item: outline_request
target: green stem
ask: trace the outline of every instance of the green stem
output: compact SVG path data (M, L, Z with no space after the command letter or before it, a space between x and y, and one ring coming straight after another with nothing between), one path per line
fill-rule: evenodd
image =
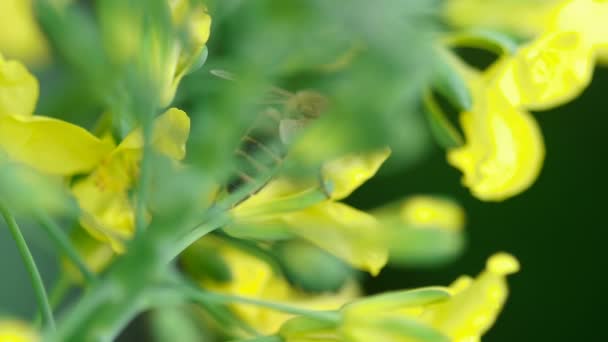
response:
M239 340L235 340L231 342L283 342L282 338L278 336L260 336L252 338L243 340L243 339Z
M28 272L38 302L39 308L45 322L51 329L55 329L55 324L52 311L43 282L33 257L22 234L18 225L14 218L6 207L0 204L0 211L5 220L19 251Z
M51 219L47 215L41 214L38 218L40 225L45 229L47 233L53 240L57 247L59 247L73 264L77 267L87 283L91 283L95 280L95 276L89 269L63 230Z
M334 311L315 311L287 304L240 296L200 290L189 285L178 286L177 290L192 300L204 303L216 302L223 303L231 302L264 307L274 310L291 314L305 316L334 323L338 321L339 317Z
M65 274L61 274L59 278L56 282L52 287L49 294L49 302L53 311L56 311L59 306L67 293L69 292L71 285L69 278ZM40 313L37 314L34 320L34 325L39 327L41 319Z
M142 158L140 164L140 168L139 181L137 185L137 193L135 213L135 235L138 236L144 232L146 224L145 218L146 214L146 206L148 194L148 189L150 181L150 169L152 149L151 148L151 137L153 126L153 122L152 118L144 117L143 128L143 141Z

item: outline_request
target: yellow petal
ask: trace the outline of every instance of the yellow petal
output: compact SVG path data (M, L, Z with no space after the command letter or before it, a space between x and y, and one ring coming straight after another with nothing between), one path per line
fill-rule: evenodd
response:
M335 310L359 295L360 291L356 283L351 281L346 283L337 293L325 294L309 294L293 288L288 283L269 263L258 256L240 249L214 237L206 236L193 246L198 247L208 247L210 243L230 268L231 276L231 281L215 281L208 277L199 280L200 284L205 288L213 291L235 295L248 298L260 299L312 310ZM259 306L236 303L229 305L240 318L257 330L266 334L276 333L284 323L294 315Z
M554 9L561 0L526 0L522 1L514 0L448 0L444 2L443 11L444 15L451 24L459 27L470 28L479 28L494 29L510 32L527 36L533 36L543 31L549 22Z
M563 1L556 9L547 30L554 31L572 31L579 32L592 44L598 46L608 46L608 26L605 19L608 18L608 2L604 1L590 0L571 0L567 1Z
M508 295L506 276L519 270L518 261L511 255L504 253L498 253L489 258L486 268L475 280L461 280L454 286L458 288L454 295L447 301L429 306L420 318L422 322L429 324L451 338L454 342L461 342L476 341L492 326L500 312Z
M192 7L190 1L184 0L178 0L174 1L170 1L171 12L174 25L180 30L184 31L186 38L182 41L176 42L174 59L169 62L172 66L166 69L171 70L162 91L162 96L161 104L166 105L171 102L182 78L191 71L192 67L199 66L203 62L206 57L205 46L210 34L211 22L211 18L205 7L200 5Z
M174 0L169 2L171 9L172 18L174 23L179 26L184 25L188 28L189 37L193 40L194 45L203 46L207 41L210 34L211 18L205 7L199 5L194 8L191 8L191 3L187 0Z
M21 321L10 319L0 319L0 342L36 342L40 340L37 332L30 326L26 323Z
M184 158L186 153L186 142L188 138L190 130L190 120L185 112L175 108L171 108L162 115L156 120L152 140L153 146L161 153L175 160L180 160Z
M353 154L330 161L324 164L322 170L322 176L325 182L329 183L329 187L331 187L331 198L338 200L346 197L374 175L390 154L390 148L381 149L383 150L362 154Z
M186 142L189 136L190 124L190 119L184 111L175 108L171 108L155 119L152 137L152 144L157 151L175 160L182 160L185 156ZM143 139L141 129L137 129L128 135L118 146L117 150L141 150L143 147Z
M540 171L544 157L544 145L542 135L536 122L530 114L516 109L497 91L490 89L476 96L476 102L486 102L474 106L473 111L461 114L461 123L467 140L465 145L448 151L448 162L462 171L464 175L463 184L470 188L473 194L480 199L490 201L499 201L515 195L528 188L536 179Z
M381 241L382 231L377 221L373 216L340 203L327 201L296 213L284 215L282 219L289 225L291 231L318 246L344 260L355 267L368 271L373 275L377 275L388 259L388 249Z
M75 229L71 235L72 242L78 253L90 271L97 274L104 270L110 263L116 254L109 245L91 237L89 234L81 229ZM83 277L78 268L68 259L64 257L62 259L62 267L71 280L78 284L83 284Z
M414 227L420 227L437 228L455 231L462 231L465 221L465 214L463 209L456 203L450 200L426 195L418 195L409 198L402 203L401 210L401 218L405 223Z
M542 36L538 39L520 49L513 58L506 59L502 73L497 80L498 86L512 105L538 110L548 109L570 101L579 95L590 84L594 66L594 56L592 47L581 33L573 32L553 32Z
M72 192L78 203L82 211L80 223L92 236L101 241L108 242L116 252L124 252L124 242L130 238L133 234L135 221L133 207L127 195L126 191L114 191L100 183L99 178L94 174L76 183L72 187Z
M2 0L0 3L0 53L23 61L29 64L43 64L48 58L48 46L36 20L32 6L32 0Z
M5 60L0 53L0 115L31 115L35 108L39 93L39 87L38 82L34 76L30 73L24 65L17 61L11 60ZM0 37L8 32L14 33L15 27L8 31L0 31ZM2 5L0 5L0 23L3 23L2 16ZM10 3L15 1L7 0Z
M23 163L40 171L61 175L70 175L90 171L109 153L110 147L81 127L56 119L38 116L1 115L0 120L0 148L4 150L10 158Z

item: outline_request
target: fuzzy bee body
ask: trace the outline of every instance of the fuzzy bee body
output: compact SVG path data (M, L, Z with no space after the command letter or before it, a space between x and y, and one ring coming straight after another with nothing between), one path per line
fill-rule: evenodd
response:
M275 87L270 87L270 94L274 98L263 104L262 108L253 122L243 134L240 144L234 151L237 164L236 176L227 185L227 192L234 191L244 184L256 182L259 184L249 193L252 195L260 191L272 178L273 171L280 167L287 154L289 145L297 134L311 122L320 116L326 110L328 103L327 98L315 90L302 90L294 93ZM234 82L235 78L231 73L221 70L213 70L211 74Z

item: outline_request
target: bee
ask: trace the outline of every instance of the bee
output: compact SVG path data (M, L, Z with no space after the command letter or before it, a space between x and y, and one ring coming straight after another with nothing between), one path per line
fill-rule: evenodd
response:
M227 184L227 192L233 192L245 183L260 182L249 194L250 196L260 191L271 179L272 170L276 170L283 163L288 151L288 147L302 130L312 122L320 117L326 110L329 104L327 97L315 90L306 89L293 92L274 86L270 86L268 92L269 98L263 100L259 111L254 121L248 127L243 134L239 145L234 152L237 162L236 177ZM236 77L230 72L215 69L210 71L214 76L231 81L236 81Z

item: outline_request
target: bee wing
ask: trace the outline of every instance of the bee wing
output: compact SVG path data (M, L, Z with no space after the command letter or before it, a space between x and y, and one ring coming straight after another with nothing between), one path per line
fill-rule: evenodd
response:
M304 128L306 124L305 120L284 119L279 122L279 135L282 143L286 144L290 144L300 131Z
M220 78L231 81L236 81L236 76L232 73L228 71L221 69L213 69L209 72L213 75L219 78Z
M283 102L288 98L289 98L295 95L293 93L279 87L274 86L270 85L269 88L269 94L275 96L279 98L281 102ZM213 69L209 72L215 76L222 79L232 81L238 81L238 77L233 73L226 70L220 69ZM275 99L273 99L273 102L278 101Z

